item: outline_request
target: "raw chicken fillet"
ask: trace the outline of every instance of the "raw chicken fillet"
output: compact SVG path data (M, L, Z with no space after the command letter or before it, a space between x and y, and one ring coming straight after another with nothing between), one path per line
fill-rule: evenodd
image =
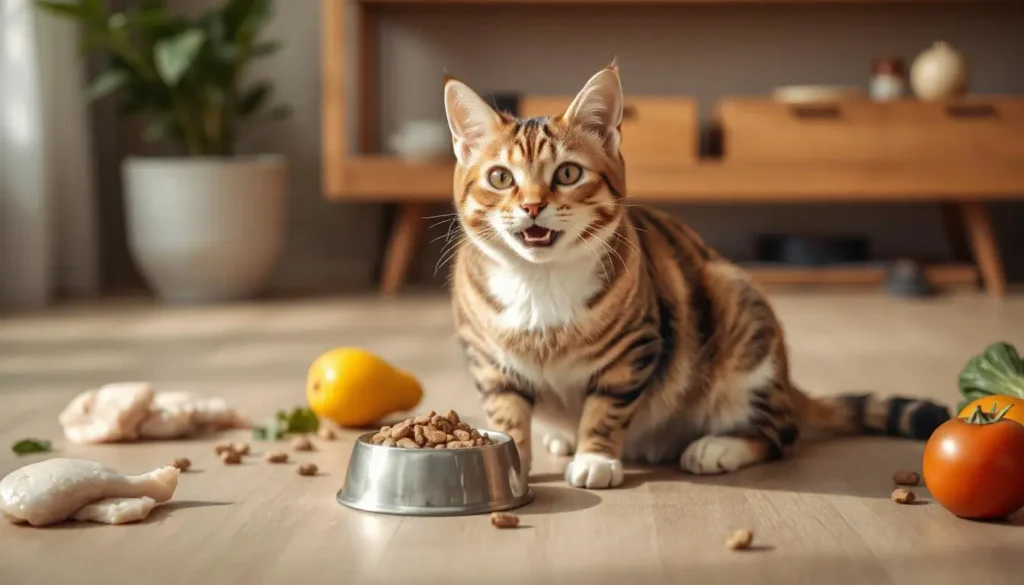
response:
M250 421L220 398L202 396L188 392L156 392L150 384L145 382L123 382L105 385L98 389L86 391L73 399L58 417L66 438L73 443L88 444L132 441L138 439L173 439L188 436L208 429L217 430L252 427Z
M125 476L96 462L80 459L54 458L25 466L0 479L0 512L11 522L42 526L70 519L119 524L144 519L155 505L170 500L177 486L180 471L171 465L138 476Z

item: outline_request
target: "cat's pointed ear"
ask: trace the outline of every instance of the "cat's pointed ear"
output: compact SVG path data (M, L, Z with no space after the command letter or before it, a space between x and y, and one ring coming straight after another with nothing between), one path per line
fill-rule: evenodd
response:
M501 122L501 117L475 92L465 84L448 76L445 83L444 99L447 118L452 136L455 155L464 165L486 137L494 133Z
M589 79L562 116L570 123L582 127L599 135L604 141L605 146L609 153L613 155L618 152L620 137L620 130L623 114L623 94L617 66L614 62Z

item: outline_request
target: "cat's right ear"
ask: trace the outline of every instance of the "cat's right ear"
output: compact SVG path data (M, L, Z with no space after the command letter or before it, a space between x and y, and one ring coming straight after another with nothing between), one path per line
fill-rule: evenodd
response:
M444 99L447 118L453 140L453 146L455 154L460 163L466 164L474 151L479 148L485 138L493 134L501 123L501 117L475 92L465 84L449 76L445 81Z

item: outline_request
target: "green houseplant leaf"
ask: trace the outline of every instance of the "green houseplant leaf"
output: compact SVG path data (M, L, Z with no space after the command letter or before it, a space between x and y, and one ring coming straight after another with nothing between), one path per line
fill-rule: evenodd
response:
M965 405L978 398L991 395L1004 395L1024 399L1024 362L1013 345L1003 341L990 344L982 353L971 358L960 372L959 379L959 388L963 398L957 409L962 410Z
M118 114L143 117L143 138L177 143L187 155L208 156L229 156L234 153L243 125L252 126L277 119L276 114L287 109L271 102L274 87L265 80L253 81L246 78L248 66L256 59L272 54L279 49L278 42L260 37L271 16L273 0L213 0L213 5L197 16L178 14L169 9L167 0L135 0L124 10L107 10L107 0L33 0L39 10L75 22L81 29L81 49L85 54L95 53L106 58L85 95L92 100L119 95Z
M176 36L157 42L154 48L154 54L157 70L165 83L172 87L176 86L197 57L206 37L202 29L192 28Z
M104 71L97 76L90 85L86 92L87 98L91 100L98 100L111 94L128 85L131 78L130 72L124 70L111 68Z

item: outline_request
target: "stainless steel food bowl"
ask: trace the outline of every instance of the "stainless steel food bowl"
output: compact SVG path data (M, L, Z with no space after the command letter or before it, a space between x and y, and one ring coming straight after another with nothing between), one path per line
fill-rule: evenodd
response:
M344 484L336 496L340 504L359 510L400 515L427 516L466 515L513 509L529 503L534 497L514 443L507 434L480 429L498 442L493 445L460 449L412 449L374 445L369 442L375 433L371 432L360 436L353 448Z

